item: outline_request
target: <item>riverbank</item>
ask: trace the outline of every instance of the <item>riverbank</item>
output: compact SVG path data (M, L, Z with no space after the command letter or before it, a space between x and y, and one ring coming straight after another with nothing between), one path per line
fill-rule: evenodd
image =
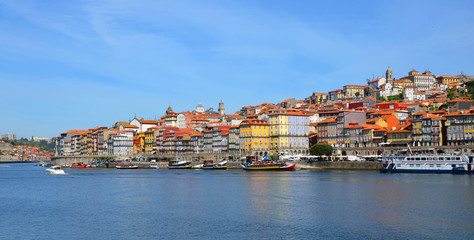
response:
M326 161L314 162L308 163L300 161L294 162L297 164L296 169L305 170L350 170L357 170L374 171L378 170L382 167L382 163L378 162L370 161L361 162L355 161ZM79 159L75 157L71 158L63 157L52 163L52 165L59 165L63 167L69 167L75 162L83 162L86 164L90 164L94 167L103 168L114 168L121 163L117 162L107 162L105 161L98 165L94 165L90 159L83 158ZM163 169L167 168L168 162L162 161L156 162L131 162L138 165L140 169L149 169L154 168ZM240 162L236 161L229 161L227 165L228 165L228 169L241 169ZM192 165L197 165L202 164L202 161L193 161Z

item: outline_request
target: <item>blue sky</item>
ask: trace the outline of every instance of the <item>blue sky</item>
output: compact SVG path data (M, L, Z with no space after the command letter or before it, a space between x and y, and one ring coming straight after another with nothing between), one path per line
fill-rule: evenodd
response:
M1 0L0 5L0 68L1 104L0 133L15 133L20 137L53 137L70 129L85 129L98 126L110 126L117 121L127 121L135 115L149 119L160 118L170 104L176 112L191 110L199 103L217 109L220 99L224 101L227 113L234 113L244 106L269 102L276 103L288 98L304 99L313 92L327 92L349 84L364 84L367 78L382 76L389 65L397 78L404 76L412 69L423 71L427 69L438 75L464 73L474 76L474 1L230 1L149 1L141 0L81 1L31 0L15 1Z

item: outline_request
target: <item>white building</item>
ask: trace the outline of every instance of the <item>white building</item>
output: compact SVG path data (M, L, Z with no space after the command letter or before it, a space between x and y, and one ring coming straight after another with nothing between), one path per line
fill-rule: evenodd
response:
M138 127L138 132L144 132L149 128L157 126L157 121L153 120L144 120L143 118L139 119L135 117L135 118L131 120L129 124L132 125L134 125Z

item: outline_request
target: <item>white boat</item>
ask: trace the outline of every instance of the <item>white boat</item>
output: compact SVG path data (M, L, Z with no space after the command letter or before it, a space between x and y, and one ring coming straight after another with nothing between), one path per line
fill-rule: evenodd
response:
M201 169L203 166L203 164L198 164L200 165L195 165L191 167L194 169Z
M445 173L468 174L474 173L473 164L474 156L468 155L412 155L408 156L398 156L384 157L383 159L384 167L380 169L380 172L387 173Z
M221 160L218 164L218 165L223 166L227 164L228 162L228 160Z
M59 165L58 167L57 165L46 169L46 174L51 175L63 175L65 174L64 170L61 169Z

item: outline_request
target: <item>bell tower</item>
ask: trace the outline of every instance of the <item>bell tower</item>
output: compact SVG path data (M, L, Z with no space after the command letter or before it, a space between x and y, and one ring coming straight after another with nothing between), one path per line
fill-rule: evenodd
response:
M222 99L219 104L218 110L218 114L222 116L226 115L225 114L225 112L224 103L222 101Z

